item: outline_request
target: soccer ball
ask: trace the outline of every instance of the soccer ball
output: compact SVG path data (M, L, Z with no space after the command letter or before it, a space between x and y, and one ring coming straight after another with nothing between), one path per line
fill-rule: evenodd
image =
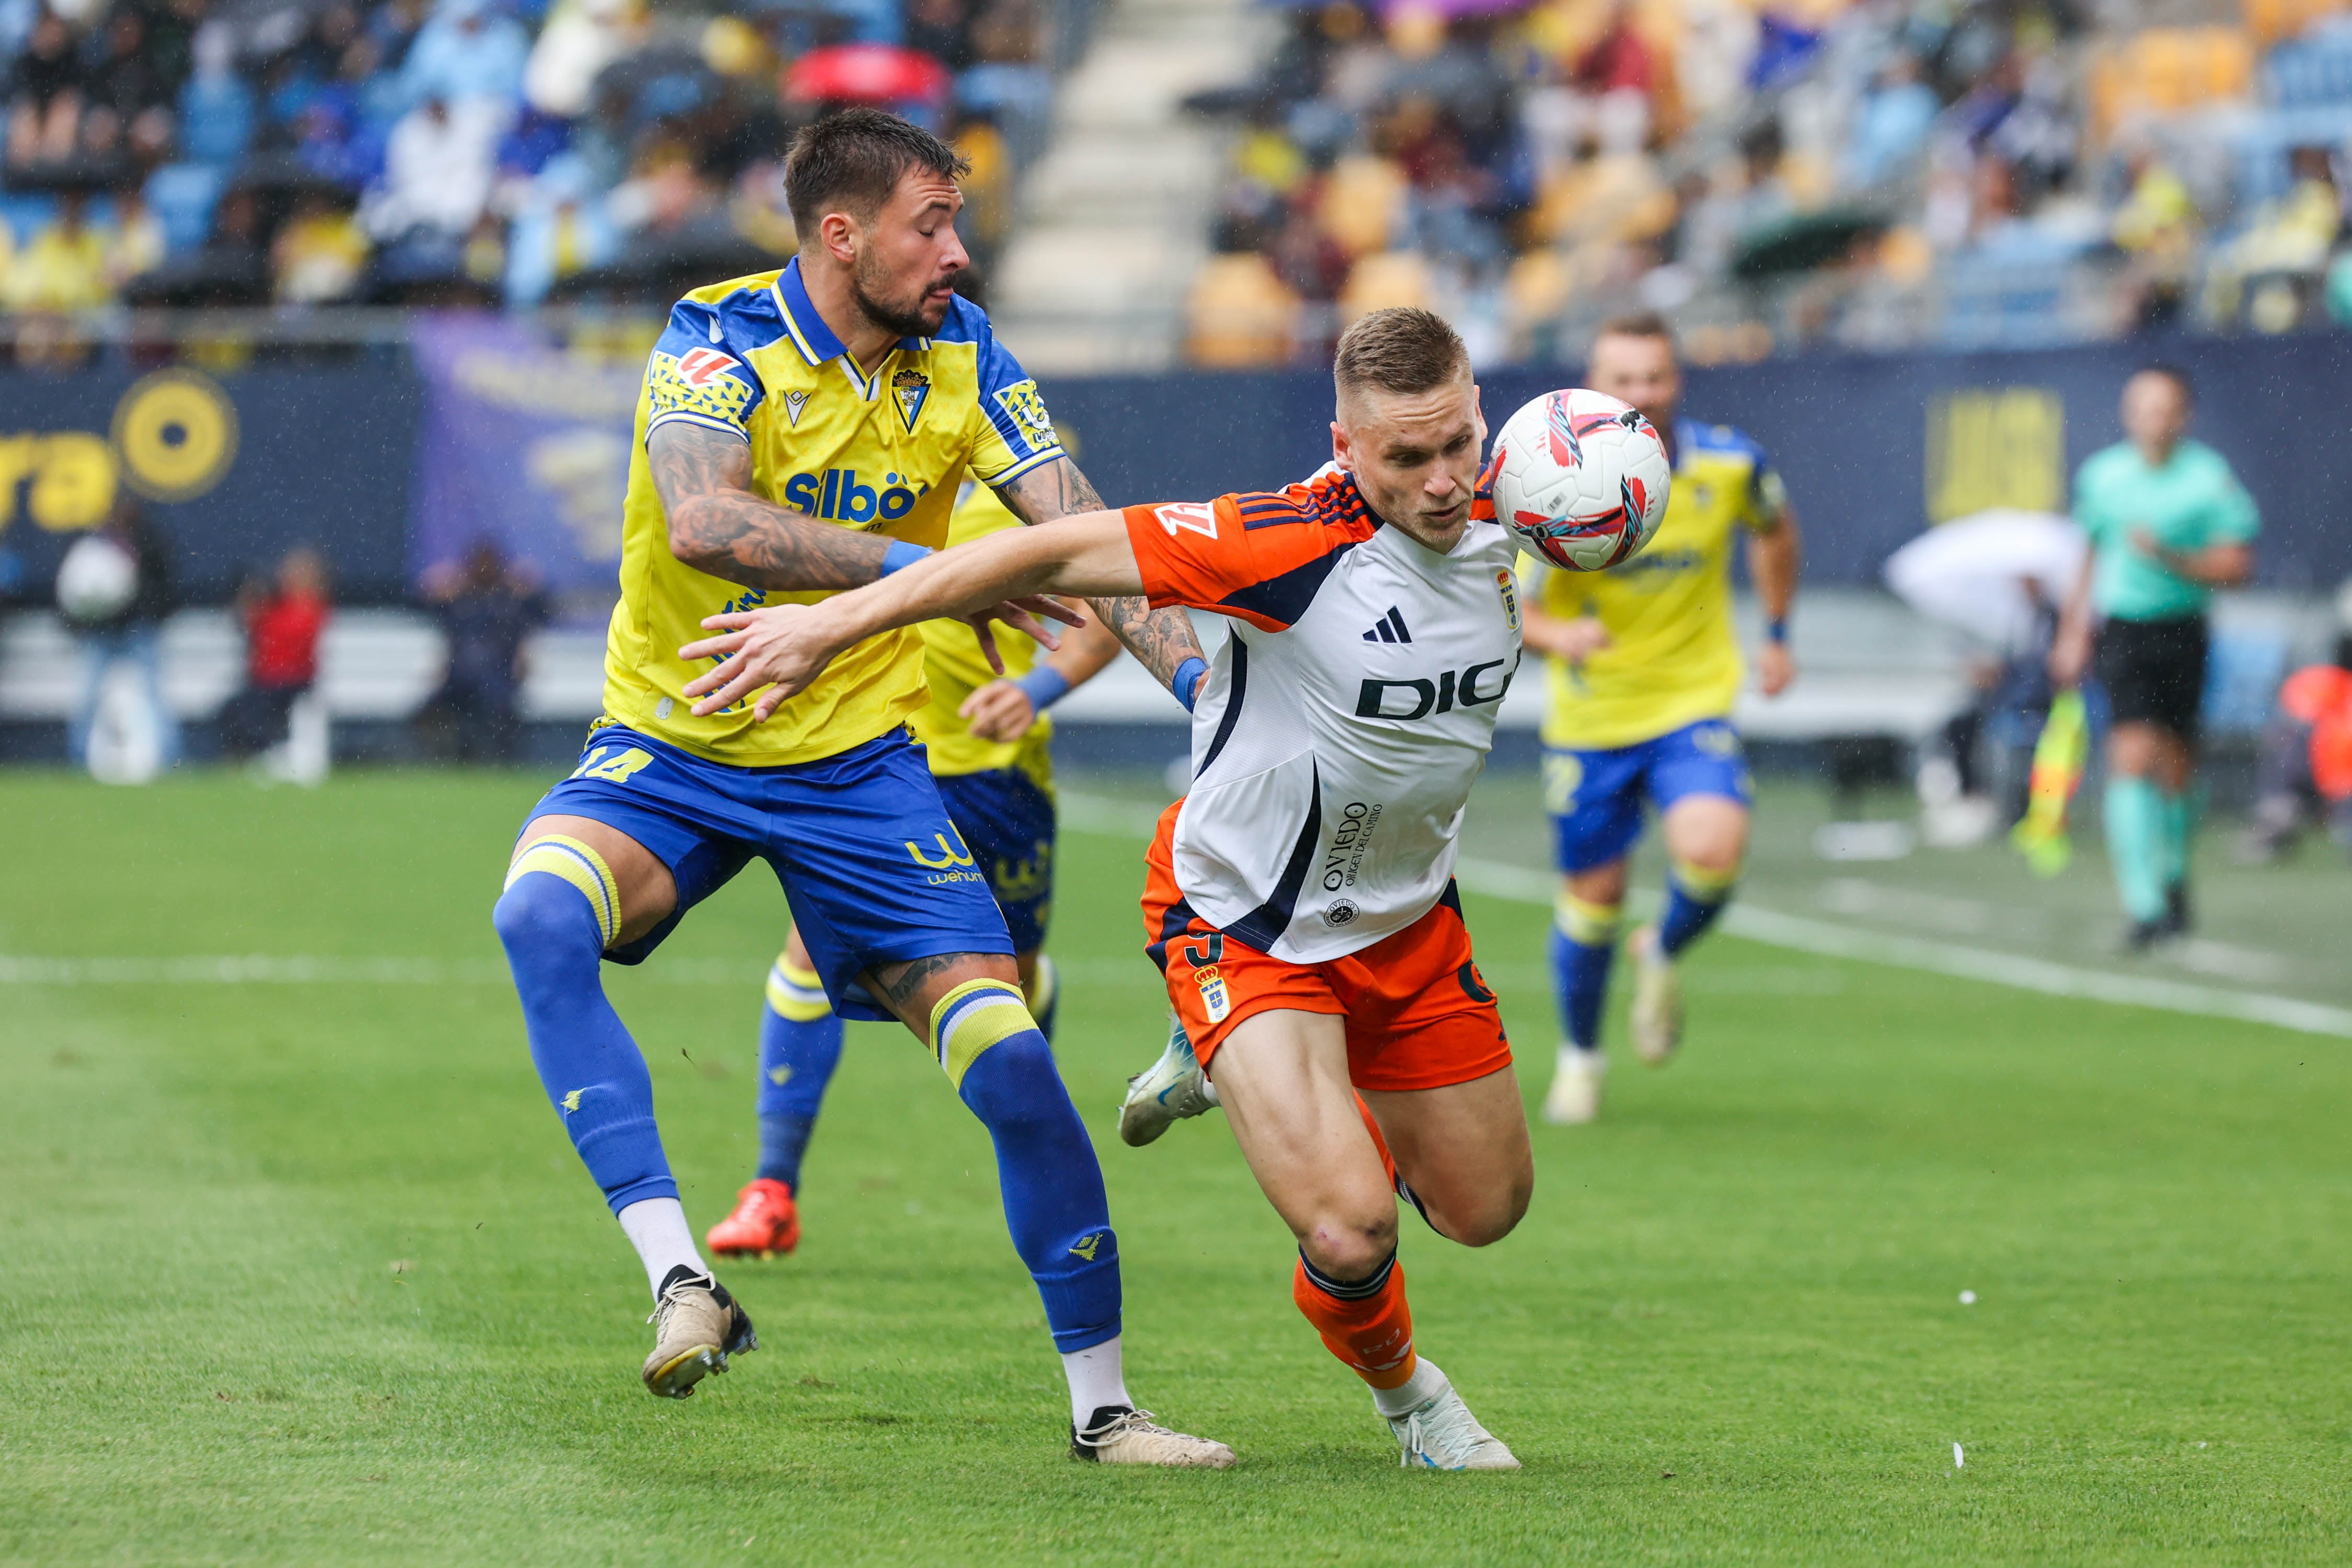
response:
M138 591L138 564L134 556L112 540L92 533L78 541L63 556L56 579L56 595L59 610L68 621L84 624L104 621L128 605Z
M1525 548L1556 567L1580 571L1602 570L1623 563L1645 546L1666 512L1672 467L1659 433L1636 409L1618 400L1587 389L1568 389L1545 394L1519 407L1497 434L1484 482L1491 490L1496 520L1517 537Z

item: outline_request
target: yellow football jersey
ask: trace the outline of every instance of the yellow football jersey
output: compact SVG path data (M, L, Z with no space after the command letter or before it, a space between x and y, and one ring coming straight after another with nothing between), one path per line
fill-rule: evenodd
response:
M700 637L704 616L772 603L822 601L828 591L772 594L697 572L670 553L665 513L647 468L644 439L656 426L683 420L747 440L752 451L751 489L761 497L842 526L935 548L946 542L950 514L965 474L998 485L1064 455L1034 383L994 340L984 312L959 297L936 338L904 339L867 375L814 310L795 261L783 269L709 286L682 299L651 355L641 393L624 518L621 596L609 626L604 721L624 724L722 764L770 766L823 759L884 734L924 706L923 639L911 628L887 633L845 649L808 689L755 724L748 700L709 717L694 718L682 687L706 667L680 659L677 647Z
M1559 618L1596 616L1611 633L1611 646L1579 665L1548 658L1549 709L1542 737L1548 746L1602 751L1636 744L1696 722L1730 713L1745 668L1735 637L1729 577L1732 542L1739 527L1766 531L1776 525L1786 504L1782 485L1759 446L1738 429L1683 420L1676 423L1675 473L1668 508L1655 536L1639 555L1607 572L1546 571L1539 603L1545 613Z
M1029 773L1041 787L1050 790L1050 715L1040 712L1028 731L1017 741L1000 742L975 738L958 710L971 692L999 678L988 663L973 628L961 621L937 620L920 625L929 701L908 721L917 737L927 748L929 771L943 777L1013 768ZM968 483L951 515L947 542L956 546L1023 523L985 484ZM1042 647L1027 636L999 626L994 638L1008 678L1016 679L1031 671L1040 656Z

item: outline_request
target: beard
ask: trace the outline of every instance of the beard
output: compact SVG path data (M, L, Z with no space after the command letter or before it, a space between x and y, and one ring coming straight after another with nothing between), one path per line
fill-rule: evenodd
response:
M853 301L870 321L901 337L928 337L935 333L943 322L951 301L941 301L935 309L927 304L922 294L917 294L913 300L887 300L877 296L874 285L881 281L862 257L849 281Z

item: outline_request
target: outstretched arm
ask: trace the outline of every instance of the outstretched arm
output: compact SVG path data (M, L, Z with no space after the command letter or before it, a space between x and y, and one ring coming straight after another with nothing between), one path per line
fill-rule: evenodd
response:
M1798 584L1801 563L1801 542L1793 512L1783 507L1771 528L1749 535L1747 563L1768 624L1767 640L1758 655L1759 687L1765 696L1776 696L1794 680L1797 669L1786 638L1786 625Z
M1141 595L1142 577L1122 513L1104 510L1016 531L1008 530L939 553L869 585L811 605L787 605L708 617L703 626L720 634L680 649L688 660L723 657L725 661L685 687L698 714L717 711L764 687L754 706L755 717L762 721L784 700L801 691L843 649L879 633L929 619L982 612L1002 602L1053 593L1095 597Z
M1171 687L1187 660L1206 659L1191 621L1181 607L1171 606L1155 611L1140 595L1091 598L1090 608L1163 687ZM1001 498L1024 521L1034 525L1104 509L1103 500L1072 461L1065 458L1024 473L998 492ZM1085 677L1073 677L1073 686Z
M699 571L746 586L781 592L847 588L873 582L882 575L887 553L896 541L825 522L765 500L750 490L752 467L750 445L735 436L680 420L656 426L646 439L649 470L667 517L669 546L677 560Z

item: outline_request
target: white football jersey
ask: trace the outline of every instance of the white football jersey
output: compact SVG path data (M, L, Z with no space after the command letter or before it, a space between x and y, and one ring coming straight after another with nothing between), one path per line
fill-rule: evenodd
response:
M1223 614L1235 623L1200 689L1193 718L1193 782L1173 828L1172 868L1186 905L1205 921L1254 948L1298 963L1341 958L1410 926L1435 905L1451 879L1465 800L1489 753L1497 710L1521 658L1521 624L1510 536L1492 521L1474 521L1451 552L1441 555L1373 516L1349 475L1330 466L1281 492L1240 493L1208 503L1126 509L1129 530L1153 606L1179 604Z

